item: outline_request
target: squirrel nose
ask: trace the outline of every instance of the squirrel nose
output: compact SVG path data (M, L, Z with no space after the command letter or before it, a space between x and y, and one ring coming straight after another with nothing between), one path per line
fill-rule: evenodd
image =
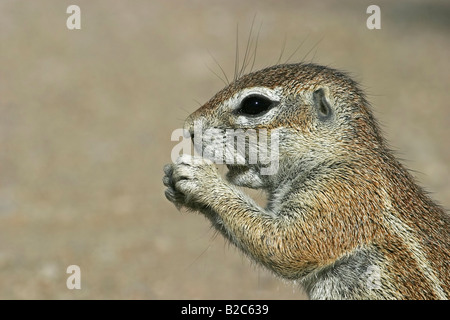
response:
M191 115L185 120L184 125L184 129L186 138L190 136L190 137L193 141L194 137L194 122L192 118L192 115Z
M184 130L186 134L186 137L190 137L193 141L194 139L195 133L202 132L203 128L203 121L202 117L195 116L195 112L194 114L192 114L185 120L184 125Z

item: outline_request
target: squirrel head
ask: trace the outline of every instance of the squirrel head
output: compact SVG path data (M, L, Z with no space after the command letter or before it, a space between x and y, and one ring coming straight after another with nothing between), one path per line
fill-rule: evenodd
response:
M307 172L323 164L329 165L362 155L383 145L382 138L364 95L356 83L346 74L330 68L317 65L316 64L281 64L242 76L220 91L185 120L185 127L195 142L195 138L198 134L215 133L215 139L203 139L198 150L223 148L221 156L229 169L228 180L234 184L253 188L270 188L294 173ZM262 172L267 164L256 156L256 161L250 161L251 148L258 141L256 151L259 155L263 147L269 148L266 154L275 154L279 165L269 175ZM242 162L236 161L239 156L237 131L245 136L246 146L241 152ZM237 142L232 146L223 147L230 133L235 135ZM254 140L250 137L254 134L258 137ZM262 148L260 142L266 143Z

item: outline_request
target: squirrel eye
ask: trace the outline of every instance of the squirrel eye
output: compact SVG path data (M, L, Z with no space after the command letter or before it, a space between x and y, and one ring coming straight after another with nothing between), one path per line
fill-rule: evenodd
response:
M237 108L237 113L242 115L257 116L262 114L270 110L274 105L273 101L263 96L259 95L253 95L247 97L243 99L238 109Z

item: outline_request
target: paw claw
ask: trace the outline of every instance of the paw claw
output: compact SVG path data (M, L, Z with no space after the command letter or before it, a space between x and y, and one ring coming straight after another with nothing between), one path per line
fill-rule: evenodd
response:
M164 186L169 187L171 184L171 178L167 176L164 176L163 178L163 182Z
M163 169L163 170L166 176L167 175L171 175L171 174L173 171L173 165L171 164L166 164Z

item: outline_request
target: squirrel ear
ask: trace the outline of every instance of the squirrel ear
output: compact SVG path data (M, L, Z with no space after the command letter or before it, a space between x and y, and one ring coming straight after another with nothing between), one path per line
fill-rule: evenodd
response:
M325 92L323 88L317 89L319 90L314 91L313 96L314 104L318 113L319 119L322 120L326 120L330 118L332 114L332 109L325 96Z

